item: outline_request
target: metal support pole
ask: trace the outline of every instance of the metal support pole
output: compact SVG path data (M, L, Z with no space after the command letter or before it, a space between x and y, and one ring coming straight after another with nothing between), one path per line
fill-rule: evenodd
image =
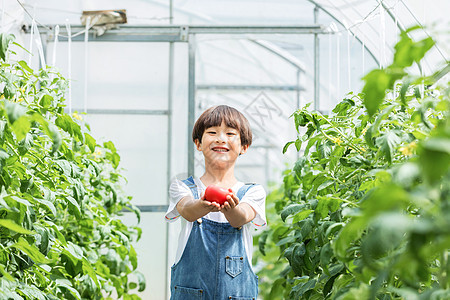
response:
M300 109L301 104L300 97L300 90L299 88L296 92L296 110ZM296 80L298 86L300 89L300 74L302 70L301 69L297 69ZM300 151L297 151L297 156L296 154L297 161L300 157Z
M300 87L301 89L300 82L300 75L301 69L297 69L296 76L297 89L296 92L296 109L300 109L300 104L301 106L300 99Z
M320 79L319 74L320 70L319 61L319 37L317 33L315 33L314 36L314 108L315 110L319 110L319 101L320 83ZM317 25L318 19L319 7L315 5L314 10L314 21Z
M48 55L48 34L41 34L40 37L43 53L43 55L47 63L48 59L47 57ZM42 65L42 63L40 59L39 60L39 68L41 69L43 68L44 70L46 66Z
M167 188L166 190L168 194L171 181L172 143L172 121L173 99L173 83L174 61L174 44L172 41L169 45L169 65L168 88L168 111L167 120L168 124L167 137ZM166 235L167 233L166 242L166 267L165 274L167 279L165 285L165 299L168 299L168 295L167 295L169 287L168 288L169 273L168 275L169 261L168 253L169 249L169 237L168 239L169 231L169 225L170 224L166 223ZM167 193L167 200L169 196ZM170 201L168 199L167 203Z
M194 145L191 138L192 132L194 126L195 112L195 93L196 89L195 80L195 37L194 33L189 35L188 45L189 49L188 50L189 55L188 60L189 75L188 84L188 147L188 172L189 176L195 176L194 172L195 170L195 158Z
M173 103L173 83L174 61L174 43L170 41L169 46L169 61L168 92L168 106L167 123L168 127L167 134L167 187L167 204L169 204L169 189L171 181L172 155L172 125ZM169 225L166 221L166 238L165 243L166 249L165 254L166 252L165 285L165 299L168 299L169 285L170 277L168 272L170 263L169 258ZM170 18L168 23L172 24L173 20L173 11L172 0L170 0L169 13Z

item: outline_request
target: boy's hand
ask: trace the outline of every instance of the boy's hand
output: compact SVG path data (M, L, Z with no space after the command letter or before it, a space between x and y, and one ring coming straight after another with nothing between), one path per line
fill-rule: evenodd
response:
M245 224L249 222L255 218L256 214L255 210L246 202L240 203L239 199L230 188L231 195L227 196L227 200L222 207L221 211L225 216L228 221L232 227L239 228Z
M206 194L202 193L200 199L199 199L202 206L206 208L212 212L217 212L221 210L223 206L222 206L215 202L210 202L206 200L205 199L205 195Z
M232 189L228 189L230 193L232 194L227 196L227 200L223 205L221 210L223 210L223 212L227 212L231 210L236 207L239 203L239 198L233 193Z

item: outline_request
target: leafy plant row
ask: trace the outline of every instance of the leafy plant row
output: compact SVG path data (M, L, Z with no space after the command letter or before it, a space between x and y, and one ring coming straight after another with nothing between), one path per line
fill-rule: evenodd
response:
M141 291L146 287L143 275L136 271L137 256L131 242L138 240L141 234L141 228L125 226L119 218L123 209L133 210L140 217L139 210L130 204L130 197L124 196L122 191L123 179L118 169L120 157L111 141L101 145L90 135L89 127L78 114L69 115L64 112L64 97L68 84L60 74L49 68L34 71L23 61L13 61L10 57L16 54L9 49L10 44L17 46L12 35L2 34L0 38L0 193L0 299L102 299L114 295L128 299L140 299L133 291Z
M284 151L293 144L301 154L295 165L284 173L283 186L269 196L269 229L258 237L260 254L256 256L261 269L261 293L265 299L450 299L450 263L448 258L450 250L450 126L448 119L450 101L448 83L442 88L435 82L441 73L426 78L408 75L409 66L419 62L434 43L430 37L415 43L404 31L396 47L393 63L386 68L373 70L364 77L365 85L362 93L357 95L351 93L327 115L308 110L307 106L292 114L298 133L297 139L286 144ZM443 72L448 72L448 64Z

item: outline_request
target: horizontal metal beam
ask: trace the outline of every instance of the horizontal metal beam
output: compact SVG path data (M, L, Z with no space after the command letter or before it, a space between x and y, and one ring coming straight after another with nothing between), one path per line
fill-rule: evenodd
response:
M196 86L197 91L198 90L256 90L260 91L263 90L286 91L302 91L306 90L302 87L295 85L205 85L200 84Z
M99 37L94 32L90 32L88 38L90 42L184 42L179 35L149 35L127 34L118 34L107 32ZM84 35L79 35L72 38L72 42L84 42ZM54 34L49 34L47 38L50 43L54 40ZM57 38L63 42L67 41L69 39L65 36L61 36Z
M291 26L287 25L270 26L264 25L257 26L237 25L230 25L216 26L206 25L204 26L187 26L189 33L200 34L276 34L303 34L324 33L328 33L326 27L321 25L295 25Z
M142 26L124 25L106 31L103 35L99 36L95 35L95 29L90 29L89 41L110 41L133 42L187 42L189 34L326 34L333 33L326 26L318 24L314 25L275 25L271 26L263 25L220 25L164 25ZM81 25L71 25L72 37L72 41L84 41L84 34L78 34L86 28ZM57 25L39 26L40 32L47 35L47 39L50 41L54 39L54 29ZM60 29L60 33L58 39L62 41L67 40L68 34L65 25L59 25ZM25 33L31 33L30 25L22 28Z
M137 208L142 212L166 212L168 208L168 205L136 205ZM120 212L131 213L134 211L128 209L122 209L122 211Z
M155 110L141 109L137 110L127 109L87 109L87 111L86 111L82 108L72 108L72 112L76 111L79 112L85 112L88 114L96 114L117 115L168 115L168 110ZM65 111L67 113L70 111L66 108Z

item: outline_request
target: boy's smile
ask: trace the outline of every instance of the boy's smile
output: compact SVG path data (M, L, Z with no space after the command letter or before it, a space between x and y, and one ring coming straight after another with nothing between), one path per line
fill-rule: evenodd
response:
M218 147L214 147L211 149L215 152L222 153L228 152L229 150L228 148L224 147L216 146Z

